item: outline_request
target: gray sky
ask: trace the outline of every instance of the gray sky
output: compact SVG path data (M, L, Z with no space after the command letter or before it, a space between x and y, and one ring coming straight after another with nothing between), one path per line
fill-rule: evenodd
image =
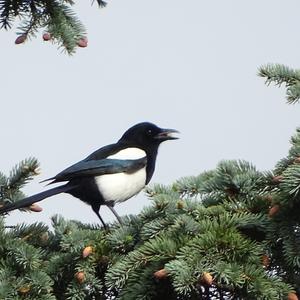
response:
M140 121L151 121L160 126L175 128L181 131L181 140L164 143L160 149L155 173L151 183L168 184L183 176L196 175L205 170L212 169L221 159L246 159L262 170L271 169L277 161L285 155L289 148L289 139L299 124L299 106L288 106L284 101L285 88L265 87L263 79L256 76L258 67L269 62L282 63L298 69L300 60L299 13L300 1L259 0L247 1L234 0L220 1L180 0L146 1L136 0L118 1L109 1L107 8L100 10L86 1L77 6L78 14L88 29L89 46L70 57L60 52L50 43L43 42L40 37L23 45L14 45L15 31L1 31L1 116L0 120L1 156L0 170L7 173L15 163L29 156L38 157L43 172L23 190L29 195L42 191L44 186L38 182L57 173L105 144L115 142L128 127ZM8 220L12 224L25 221L43 221L49 223L50 216L58 213L69 219L77 219L86 222L98 222L97 218L88 206L69 195L58 195L42 202L43 213L12 213ZM136 213L150 201L142 194L115 208L120 214ZM101 212L106 221L114 219L106 207Z

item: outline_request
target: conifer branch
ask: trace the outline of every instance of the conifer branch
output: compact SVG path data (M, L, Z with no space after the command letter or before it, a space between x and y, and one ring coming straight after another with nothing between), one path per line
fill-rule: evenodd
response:
M293 104L299 101L300 97L300 70L295 70L283 65L279 64L269 64L259 68L258 75L262 77L266 78L266 84L275 83L275 85L280 86L284 83L287 89L286 95L287 93L287 101L289 104Z
M13 168L10 173L8 177L0 173L0 205L3 205L7 201L11 202L13 201L17 201L25 197L21 190L22 187L31 180L39 173L39 168L38 170L39 165L38 161L34 158L29 158L22 161Z
M73 54L77 46L86 47L86 30L84 26L77 17L72 8L74 1L70 0L65 1L61 0L0 0L0 28L3 28L7 30L11 28L17 16L21 21L18 27L18 37L15 43L17 44L25 42L28 38L33 37L42 29L47 31L47 36L43 36L45 41L50 40L66 50L68 54ZM104 8L107 3L101 0L97 0L98 6Z

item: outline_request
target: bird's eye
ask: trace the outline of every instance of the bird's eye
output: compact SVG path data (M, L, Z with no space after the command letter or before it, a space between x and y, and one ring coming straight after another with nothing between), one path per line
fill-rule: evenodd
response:
M148 135L152 135L152 130L150 129L148 129L147 133Z

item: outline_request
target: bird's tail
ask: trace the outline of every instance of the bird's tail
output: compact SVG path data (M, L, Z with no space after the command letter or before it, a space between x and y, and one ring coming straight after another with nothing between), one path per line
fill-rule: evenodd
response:
M48 190L34 195L23 199L22 200L11 203L0 208L0 215L16 209L27 207L36 202L42 201L44 199L60 193L67 192L75 188L76 186L67 184L65 185L53 188Z

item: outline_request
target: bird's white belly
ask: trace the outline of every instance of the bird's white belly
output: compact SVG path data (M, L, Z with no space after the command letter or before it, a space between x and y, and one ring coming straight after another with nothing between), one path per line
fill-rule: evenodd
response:
M124 201L130 198L138 193L145 187L146 179L146 169L144 168L132 173L124 173L108 174L95 177L96 183L105 201L109 201L120 202Z

